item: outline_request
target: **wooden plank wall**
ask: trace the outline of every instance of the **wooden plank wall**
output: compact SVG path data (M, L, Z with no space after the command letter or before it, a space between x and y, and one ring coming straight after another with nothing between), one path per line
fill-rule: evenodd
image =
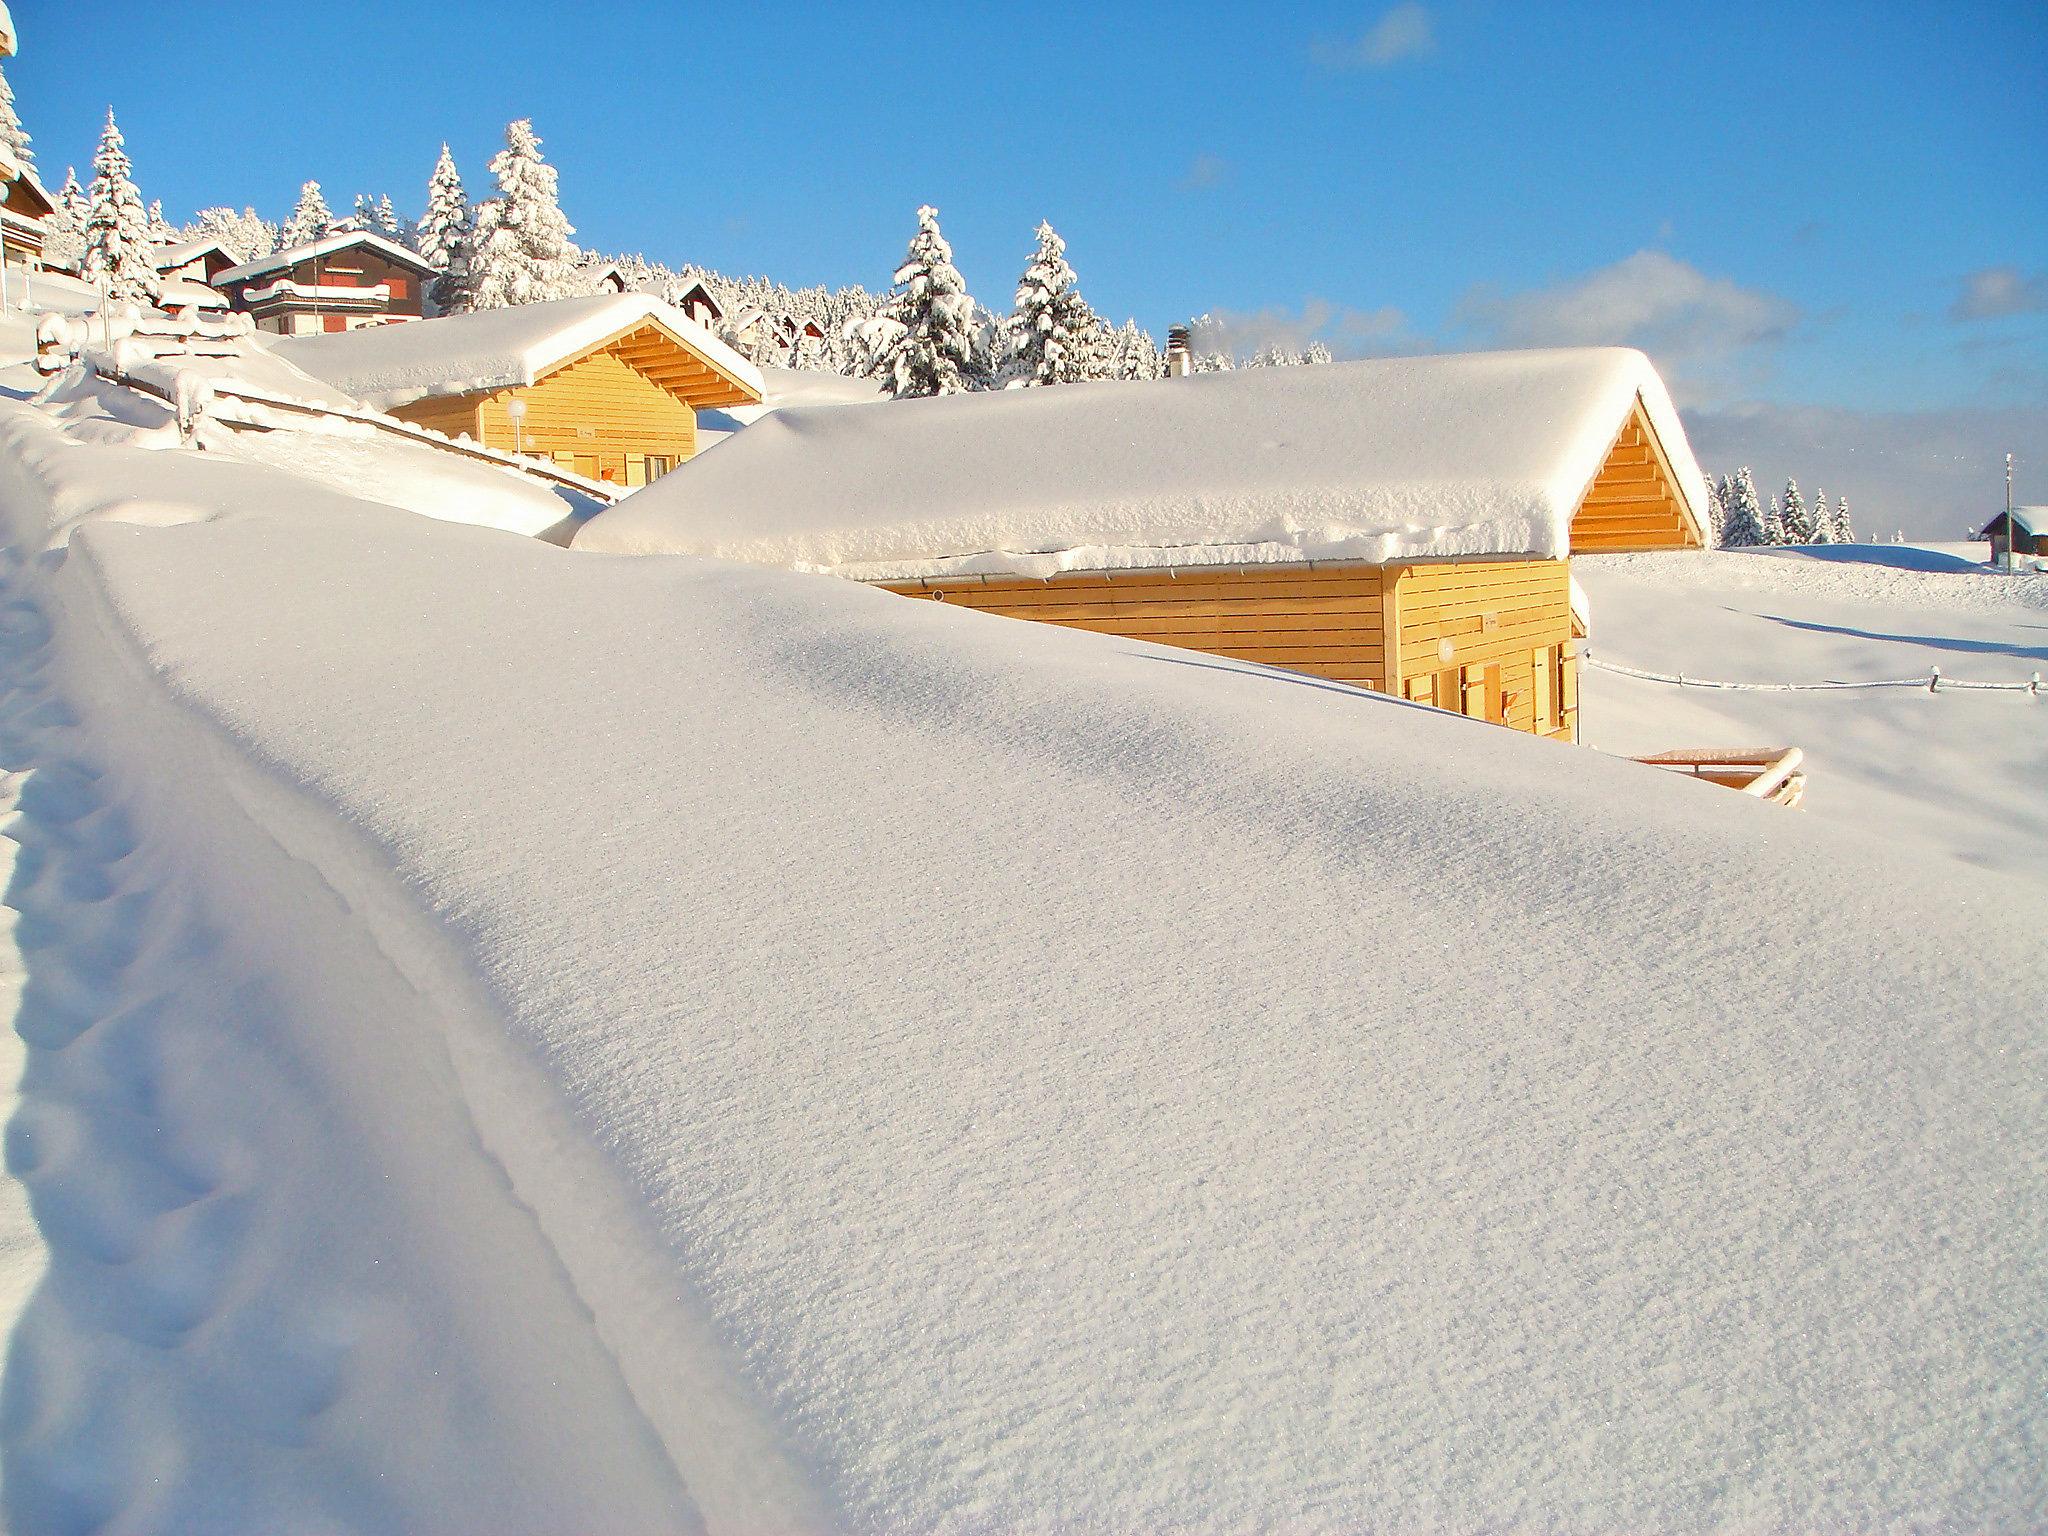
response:
M1071 573L1043 581L993 580L987 583L885 583L891 591L995 613L1127 636L1282 668L1372 688L1383 687L1382 568L1357 566L1331 569L1274 568L1257 570L1102 573Z
M1460 709L1462 701L1429 692L1438 676L1454 670L1497 664L1506 724L1525 731L1538 731L1536 671L1542 654L1571 641L1568 564L1560 560L1422 563L1397 569L1393 576L1394 603L1399 619L1399 684L1394 691L1409 697L1427 697L1442 707ZM1555 708L1540 733L1570 740L1572 721L1558 717ZM1551 699L1561 704L1565 689L1560 680L1547 689ZM1451 641L1451 658L1441 655L1444 640Z
M1674 486L1672 472L1643 409L1638 402L1574 516L1570 530L1572 552L1585 553L1689 548L1698 545Z
M567 454L595 457L600 471L608 468L617 484L627 484L627 456L659 455L679 464L695 452L696 422L692 408L627 364L610 348L547 375L530 388L483 396L479 416L487 445L510 449L514 443L514 428L505 408L515 392L527 401L527 414L520 435L528 450L540 455Z
M474 440L478 439L477 399L473 396L427 398L396 408L390 413L399 419L442 432L451 437L467 434Z

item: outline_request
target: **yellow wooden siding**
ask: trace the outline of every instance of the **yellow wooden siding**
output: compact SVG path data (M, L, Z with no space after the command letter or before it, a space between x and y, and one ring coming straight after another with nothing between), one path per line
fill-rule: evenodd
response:
M889 590L980 610L1130 637L1278 667L1366 687L1380 688L1384 680L1381 599L1382 572L1377 566L1311 570L1203 571L1068 574L1043 582L887 583Z
M489 446L512 449L516 432L506 407L514 397L526 401L526 415L516 434L527 451L548 457L568 453L595 462L600 476L606 472L621 486L628 484L628 461L657 455L673 465L689 458L695 451L695 413L689 406L633 368L614 352L603 350L548 375L532 386L481 396L479 413L482 438Z
M1566 561L1541 560L1426 564L1400 568L1395 578L1399 617L1399 686L1392 691L1456 711L1465 709L1466 669L1498 665L1499 686L1505 701L1505 723L1523 731L1538 731L1534 657L1570 642L1569 579ZM1568 738L1571 722L1552 718L1540 733ZM1447 685L1434 680L1445 673L1459 689L1458 697L1447 697ZM1450 641L1450 656L1442 654L1445 640Z
M477 402L474 396L428 398L396 408L390 413L400 419L444 433L451 437L467 434L473 439L478 437Z
M1570 540L1573 552L1588 553L1697 547L1699 543L1679 498L1671 468L1639 401L1571 521Z

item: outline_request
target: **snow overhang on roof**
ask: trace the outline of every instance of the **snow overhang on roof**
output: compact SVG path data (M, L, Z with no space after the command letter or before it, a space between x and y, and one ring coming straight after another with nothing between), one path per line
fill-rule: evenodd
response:
M217 238L205 237L166 245L158 248L154 260L159 272L184 265L210 252L215 252L232 257L233 253Z
M214 280L223 284L234 283L348 249L367 248L422 275L435 275L438 270L415 253L384 237L361 231L347 231L326 236L319 240L277 250L263 257L223 270Z
M654 329L701 365L702 382L669 386L696 409L760 403L764 387L758 369L687 316L647 293L604 294L453 315L405 324L281 340L277 345L298 366L377 409L389 410L423 398L466 395L532 385L557 368L638 331Z
M1640 351L1604 348L1466 354L1228 372L1160 382L1072 385L895 402L873 412L796 408L778 411L589 523L578 545L629 552L680 551L882 581L1006 575L1041 578L1065 571L1569 555L1571 520L1639 402L1660 438L1688 516L1698 523L1701 478L1663 384Z
M2038 537L2044 532L2048 532L2048 506L2035 505L2031 506L2016 506L2010 510L2012 523L2021 535L2027 537ZM2002 510L1977 532L1976 538L1980 540L1989 539L2008 515Z

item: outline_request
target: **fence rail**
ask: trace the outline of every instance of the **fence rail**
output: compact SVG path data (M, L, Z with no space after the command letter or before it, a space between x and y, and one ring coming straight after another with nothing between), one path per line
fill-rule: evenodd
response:
M1949 689L2022 693L2037 697L2041 690L2041 673L2035 672L2024 682L1985 682L1945 677L1937 666L1930 669L1927 675L1909 678L1805 683L1758 683L1709 679L1638 669L1585 654L1582 659L1587 666L1619 675L1676 686L1729 691L1774 692L1839 691L1903 688L1937 692Z

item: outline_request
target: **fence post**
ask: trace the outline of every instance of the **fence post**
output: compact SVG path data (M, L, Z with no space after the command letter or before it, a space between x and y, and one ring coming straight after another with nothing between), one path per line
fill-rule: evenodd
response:
M1930 669L1930 675L1929 692L1938 692L1941 676L1939 667L1935 666Z

